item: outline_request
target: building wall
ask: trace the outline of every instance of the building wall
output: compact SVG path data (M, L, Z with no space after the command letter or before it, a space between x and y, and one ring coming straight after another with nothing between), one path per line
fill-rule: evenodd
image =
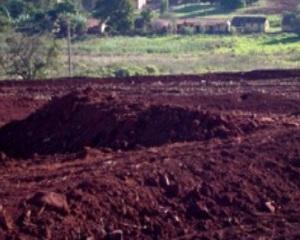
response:
M200 33L219 34L225 34L230 32L230 22L226 22L228 23L221 24L217 24L213 25L214 24L209 25L205 24L178 24L177 27L177 32L179 33L186 27L193 28L195 33Z
M286 24L282 23L281 28L283 32L295 32L295 27L289 24Z
M282 24L282 31L285 32L294 32L295 31L295 27L292 26L287 24Z
M241 33L261 33L266 32L269 28L269 24L267 21L265 24L253 23L249 23L244 26L240 27L235 27L236 32Z

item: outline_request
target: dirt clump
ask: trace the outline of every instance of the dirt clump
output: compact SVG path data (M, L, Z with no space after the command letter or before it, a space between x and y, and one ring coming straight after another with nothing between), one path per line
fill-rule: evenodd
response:
M0 228L2 228L4 230L9 231L13 229L13 220L6 210L3 206L3 205L0 204Z
M129 102L122 102L110 97L106 97L98 99L94 94L77 93L72 93L65 96L53 100L48 104L34 113L24 120L13 122L0 129L0 149L10 156L19 157L29 157L36 153L41 154L47 154L73 152L82 151L86 146L128 150L134 149L139 146L145 147L158 146L168 143L191 141L202 141L214 138L219 138L223 139L240 134L245 130L251 126L250 122L243 123L243 129L236 125L230 117L222 114L212 113L206 111L192 110L185 108L173 106L151 105L146 105Z
M70 212L69 211L69 208L66 197L62 194L57 193L53 192L38 192L28 201L32 204L34 204L41 207L45 207L66 213Z

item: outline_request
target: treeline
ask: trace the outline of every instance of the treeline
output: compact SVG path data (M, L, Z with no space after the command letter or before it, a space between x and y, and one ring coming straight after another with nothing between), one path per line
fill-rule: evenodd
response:
M78 1L68 1L58 2L54 0L8 0L4 3L0 4L0 31L4 31L9 29L13 29L18 32L22 32L28 34L34 34L47 32L51 32L59 36L65 36L66 34L68 22L70 24L72 33L79 34L84 31L86 19L86 14L80 10Z
M93 17L97 18L108 25L111 33L128 33L132 28L136 17L132 0L66 0L62 1L50 0L8 0L3 3L0 3L0 31L4 31L10 28L14 28L17 32L25 32L29 34L33 34L42 31L48 31L55 33L55 35L64 37L67 33L67 24L69 23L71 27L71 31L72 35L83 35L87 30L87 19Z
M87 30L87 19L91 17L95 17L106 23L109 28L109 33L125 34L129 32L133 29L136 18L142 18L146 26L153 16L150 10L143 11L138 17L134 11L133 0L67 0L63 1L51 0L7 0L0 3L0 31L4 31L9 28L13 28L20 32L25 32L33 34L42 31L52 32L57 36L65 37L67 33L67 27L69 23L71 27L71 34L79 36L84 34ZM160 11L161 15L169 13L169 5L196 2L208 2L211 4L219 4L222 8L230 10L252 4L259 0L170 0L149 0L148 3L157 3L160 7Z

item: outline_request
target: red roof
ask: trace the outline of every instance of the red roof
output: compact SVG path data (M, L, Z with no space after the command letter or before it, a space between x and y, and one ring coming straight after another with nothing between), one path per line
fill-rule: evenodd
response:
M87 21L86 25L88 29L90 28L99 27L101 25L102 21L94 18L89 18Z

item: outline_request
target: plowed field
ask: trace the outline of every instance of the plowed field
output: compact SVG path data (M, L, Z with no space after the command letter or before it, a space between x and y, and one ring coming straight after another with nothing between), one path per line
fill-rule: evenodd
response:
M225 73L196 76L138 77L123 79L88 79L80 78L37 81L5 81L0 83L0 239L80 239L87 240L110 239L116 240L127 239L261 239L300 239L300 71L259 71L244 73Z

